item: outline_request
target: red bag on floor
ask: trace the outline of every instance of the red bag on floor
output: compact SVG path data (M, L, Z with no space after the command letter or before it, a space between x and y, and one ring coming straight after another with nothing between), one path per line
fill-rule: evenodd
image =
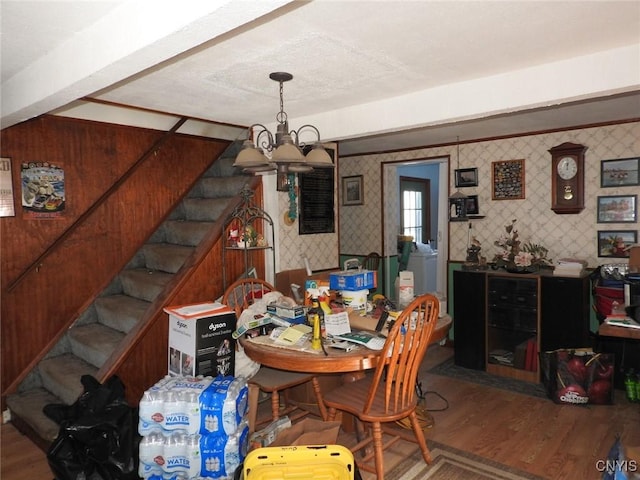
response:
M540 360L542 375L542 379L547 391L547 395L556 403L565 404L613 404L614 394L613 382L614 370L614 355L606 353L595 353L590 349L579 349L573 350L562 349L540 353Z

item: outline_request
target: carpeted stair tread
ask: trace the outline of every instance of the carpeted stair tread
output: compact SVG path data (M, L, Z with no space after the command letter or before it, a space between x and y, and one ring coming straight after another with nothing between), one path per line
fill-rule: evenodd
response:
M242 141L235 141L225 152L225 158L220 158L206 171L205 177L214 176L228 177L237 176L241 176L243 175L241 170L232 166L235 162L235 158L242 147ZM244 175L245 179L248 175Z
M102 367L106 361L124 338L125 334L116 330L98 323L92 323L87 325L77 326L69 330L68 334L72 352L73 354L98 368Z
M41 438L48 442L53 442L57 436L59 431L59 425L47 417L43 412L44 406L50 404L58 404L63 403L61 399L41 387L29 391L8 396L6 402L8 407L12 414L28 424Z
M247 178L242 176L237 176L233 177L205 177L200 179L189 193L188 198L202 197L209 198L232 197L238 194L241 190L245 183L247 183Z
M143 250L145 258L146 267L153 270L157 270L170 273L175 273L181 268L185 261L194 251L194 247L179 245L175 245L167 243L157 243L155 244L147 244L143 246Z
M173 278L173 274L145 269L131 269L121 272L120 277L123 289L123 293L132 297L137 298L151 302L162 292L168 282Z
M61 399L63 403L70 405L83 393L84 389L81 383L81 377L84 375L90 375L96 377L98 370L95 366L89 364L81 359L70 353L69 353L45 359L40 362L39 367L40 375L42 379L43 386L53 394Z
M198 245L212 226L214 222L204 221L174 220L167 220L163 226L164 232L164 238L167 243L177 244L181 245L194 246Z
M229 202L230 198L187 198L182 201L183 205L185 217L190 220L203 221L215 221L221 217Z
M116 330L127 333L138 323L147 310L150 304L148 301L139 299L125 295L120 294L96 298L94 302L100 323Z

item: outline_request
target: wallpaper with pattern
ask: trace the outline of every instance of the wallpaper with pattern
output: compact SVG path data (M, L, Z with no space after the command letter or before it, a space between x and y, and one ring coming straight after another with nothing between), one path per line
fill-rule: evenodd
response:
M479 186L460 189L468 195L478 195L479 211L486 218L473 220L471 233L481 242L483 254L489 261L497 251L493 243L504 231L504 226L516 219L521 240L542 244L549 249L549 256L555 260L564 257L579 257L587 260L592 267L605 263L619 263L627 260L597 256L597 230L630 230L638 232L639 223L597 223L597 196L640 194L640 186L600 188L601 160L640 157L640 121L615 125L533 135L460 145L460 168L478 168ZM339 206L340 254L363 255L373 250L382 251L382 202L389 202L395 212L399 211L395 179L388 179L383 191L381 168L382 162L397 162L451 156L450 191L455 191L453 171L456 166L456 146L447 146L345 158L339 162L337 184L342 176L363 175L364 191L364 204L356 206ZM558 215L551 210L551 157L547 150L565 142L570 142L588 146L585 156L585 208L580 214ZM517 200L491 200L491 165L493 161L524 159L525 177L525 198ZM449 227L449 260L465 260L470 226L465 222L450 222ZM395 255L397 230L385 228L385 255ZM388 219L390 225L397 224L397 219ZM321 242L313 241L317 248L322 248Z

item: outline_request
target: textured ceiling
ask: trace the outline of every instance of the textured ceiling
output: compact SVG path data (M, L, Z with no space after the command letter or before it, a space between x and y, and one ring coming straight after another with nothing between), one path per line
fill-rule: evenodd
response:
M640 1L541 2L525 1L324 1L302 2L270 1L165 2L161 1L1 1L3 128L35 115L57 110L82 97L245 127L256 122L273 125L278 108L278 85L267 77L271 71L289 71L295 78L284 85L284 107L294 127L299 121L319 123L331 139L341 140L341 154L395 149L530 131L628 119L640 116L640 60L631 63L630 80L623 84L609 78L605 65L598 71L592 86L586 81L577 92L567 62L631 47L637 49L640 41ZM558 64L557 93L535 96L537 68ZM512 73L530 70L533 77L527 85L502 81ZM460 91L486 101L466 110L459 105L468 102ZM431 99L432 109L415 100L425 95Z

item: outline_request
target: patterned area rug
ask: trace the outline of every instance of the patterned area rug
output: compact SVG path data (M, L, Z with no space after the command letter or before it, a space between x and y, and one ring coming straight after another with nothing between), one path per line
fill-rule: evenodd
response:
M524 394L541 398L548 398L542 383L533 383L499 376L490 374L484 371L469 369L455 365L453 358L450 358L429 370L429 373L463 380L487 386Z
M385 475L385 480L515 480L542 480L542 478L460 450L432 441L428 441L433 461L430 466L425 463L419 450L416 450L404 460Z

